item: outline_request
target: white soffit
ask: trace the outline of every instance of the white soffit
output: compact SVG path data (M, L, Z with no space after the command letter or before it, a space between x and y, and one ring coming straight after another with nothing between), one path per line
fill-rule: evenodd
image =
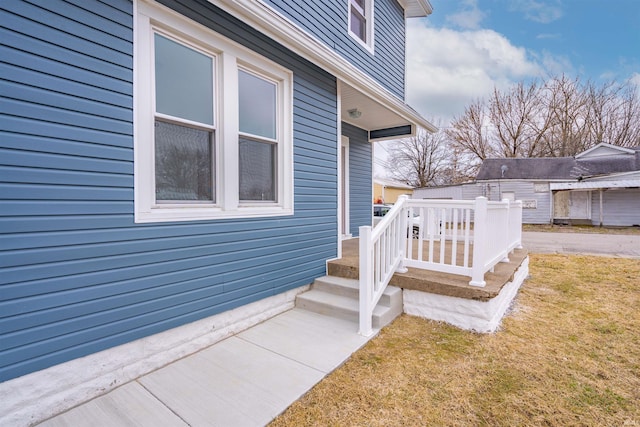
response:
M431 132L437 131L436 127L394 95L387 90L370 76L360 70L348 61L260 0L207 0L213 4L278 42L297 54L319 66L326 71L334 75L352 89L388 112L404 120L403 124L411 124L425 129ZM419 3L424 4L424 0L407 2L407 4ZM386 126L377 126L373 129L383 128ZM391 123L396 120L390 119Z
M405 10L405 18L423 17L427 16L431 14L433 10L431 5L428 0L398 0Z
M375 130L413 124L411 122L397 114L348 85L343 83L340 88L341 110L341 120L348 123L365 130ZM349 111L356 110L360 113L360 117L356 118L351 117L349 112Z

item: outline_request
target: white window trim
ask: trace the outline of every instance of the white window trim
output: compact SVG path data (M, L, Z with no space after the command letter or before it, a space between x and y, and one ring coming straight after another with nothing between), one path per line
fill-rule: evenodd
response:
M142 0L134 2L134 189L135 223L281 216L293 214L293 76L292 72L209 29L165 7ZM214 102L216 132L215 136L214 167L216 171L216 203L180 204L155 203L154 147L153 128L155 107L153 73L152 37L155 30L160 30L164 33L215 56L217 66L215 88L217 98ZM239 201L238 106L238 66L252 70L277 83L277 165L277 202L263 202Z
M372 54L374 54L374 0L365 0L365 15L366 24L365 28L366 38L366 42L361 39L358 35L351 31L351 9L353 0L347 0L348 32L351 37L368 51Z

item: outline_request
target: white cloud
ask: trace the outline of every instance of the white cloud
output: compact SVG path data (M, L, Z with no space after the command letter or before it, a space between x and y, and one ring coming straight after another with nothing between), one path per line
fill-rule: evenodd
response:
M408 28L407 55L408 67L407 101L425 116L443 120L447 124L453 116L462 114L466 106L475 99L485 97L496 87L503 89L521 80L544 75L544 69L524 48L515 46L502 35L492 30L458 31L431 28L424 20L410 21Z
M477 0L466 0L461 2L463 9L457 13L451 14L446 16L446 22L463 29L476 29L480 28L481 21L485 18L486 14L479 9L477 5Z
M575 71L573 66L570 60L567 56L559 55L555 55L545 50L540 54L533 54L535 58L539 60L547 73L548 74L554 76L565 74L571 74Z
M546 24L555 21L563 16L563 11L558 0L545 1L535 0L517 0L511 2L511 9L517 11L524 13L526 19L536 22Z

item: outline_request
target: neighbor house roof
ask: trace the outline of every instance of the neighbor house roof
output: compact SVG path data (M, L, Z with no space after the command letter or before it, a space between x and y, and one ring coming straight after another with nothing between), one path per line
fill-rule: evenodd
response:
M485 159L479 170L476 180L516 179L521 180L579 180L590 177L619 173L636 171L640 170L640 147L620 149L620 154L605 155L596 157L583 156L552 158L515 158Z
M374 178L374 183L385 187L389 187L403 189L413 189L413 187L405 183L400 182L384 178L376 178L378 177Z
M575 159L571 157L564 157L560 158L514 158L492 159L485 159L479 170L476 180L511 179L523 179L527 180L540 179L564 179L577 178L579 176L572 176L572 172L575 166Z

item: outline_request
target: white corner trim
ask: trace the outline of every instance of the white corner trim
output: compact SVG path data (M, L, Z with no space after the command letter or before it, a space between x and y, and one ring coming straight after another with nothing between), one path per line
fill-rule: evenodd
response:
M235 0L231 1L217 0L207 0L211 3L273 39L297 54L319 66L370 98L386 107L404 119L434 133L438 131L436 127L394 95L367 74L360 70L344 58L260 0Z
M432 320L442 321L466 330L470 330L483 333L495 332L498 328L502 319L528 274L529 256L522 263L516 272L512 281L504 286L498 296L488 301L481 301L434 294L412 290L403 290L404 313Z
M0 383L0 426L30 426L112 390L143 375L214 344L294 307L296 295L309 289L309 284L296 289L176 328L67 362L11 380Z

